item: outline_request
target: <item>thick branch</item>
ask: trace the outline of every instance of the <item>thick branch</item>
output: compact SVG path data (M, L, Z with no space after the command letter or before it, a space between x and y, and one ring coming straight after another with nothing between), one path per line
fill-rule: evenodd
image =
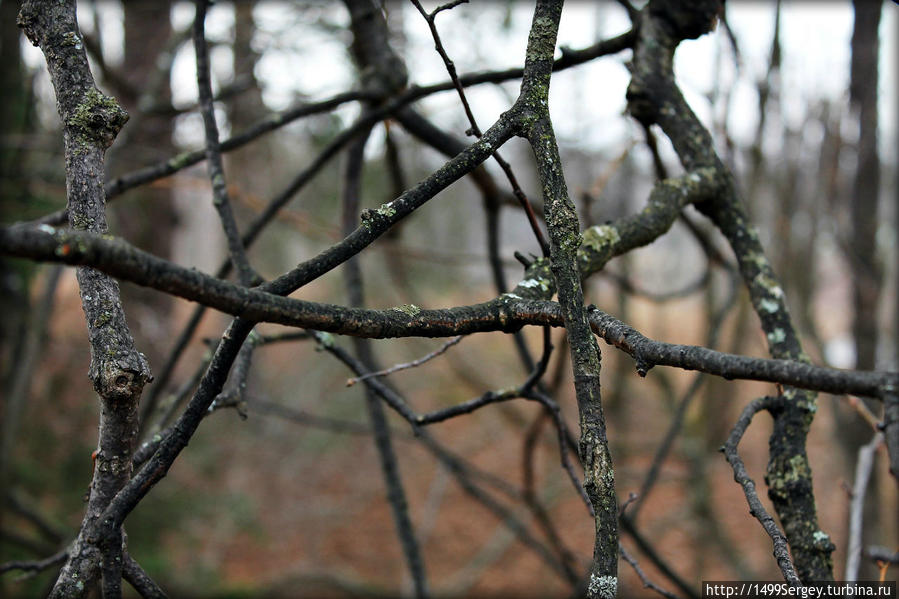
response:
M136 249L122 241L79 232L48 228L0 227L0 253L40 260L90 265L119 278L185 298L233 315L340 334L376 338L411 337L448 337L466 333L517 330L526 325L562 326L562 317L558 305L545 300L528 299L527 292L551 293L550 283L539 276L540 266L512 292L481 304L429 311L410 304L382 310L356 309L276 296L257 288L249 289L171 263ZM899 373L851 371L821 367L788 359L763 359L724 353L701 347L660 342L648 339L631 327L598 309L589 310L588 317L593 331L609 343L630 354L645 370L656 364L704 372L728 379L743 379L773 382L829 393L846 393L877 398L899 387Z
M550 120L548 106L550 77L558 27L562 7L560 2L538 1L530 31L519 104L523 105L522 132L527 138L534 152L543 193L544 213L550 240L551 269L555 283L570 349L581 428L580 452L585 474L584 486L593 509L596 534L587 593L590 598L614 597L617 593L618 533L617 527L618 513L613 471L600 395L600 353L588 323L577 259L581 242L577 212L569 196L562 169L562 163Z
M90 268L79 268L77 274L91 347L90 377L100 400L100 430L94 477L81 532L71 548L68 560L50 596L81 596L96 574L98 566L102 567L104 596L121 596L122 538L118 530L98 543L84 534L100 517L110 500L130 479L132 453L138 429L138 405L143 387L151 377L146 359L135 348L121 304L118 283L105 274ZM104 155L129 116L114 99L104 95L95 86L78 28L75 1L53 3L30 0L23 4L18 21L31 41L44 52L57 98L57 106L64 133L69 222L73 229L103 234L107 231L103 185Z
M721 229L734 251L755 312L759 316L772 357L808 361L802 350L780 286L742 204L733 178L716 154L712 137L689 107L674 80L673 55L680 41L706 33L714 24L723 4L713 0L684 4L669 0L653 0L641 15L638 38L635 44L633 76L627 92L629 112L645 126L657 123L670 139L684 167L691 172L704 167L712 169L723 190L713 199L696 206ZM810 469L805 447L808 430L816 408L814 394L787 388L784 395L789 401L784 409L775 415L767 480L770 495L786 532L801 580L824 580L833 578L831 554L835 546L818 526Z

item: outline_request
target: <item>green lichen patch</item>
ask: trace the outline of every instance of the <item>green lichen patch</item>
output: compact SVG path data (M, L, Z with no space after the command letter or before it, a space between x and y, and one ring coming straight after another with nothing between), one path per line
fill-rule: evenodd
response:
M776 313L779 308L779 303L773 300L765 298L760 301L759 305L759 309L763 312L770 314Z
M94 328L100 328L104 326L112 320L113 315L110 311L104 310L99 315L94 322Z
M786 338L786 334L784 330L778 327L771 331L767 333L766 337L771 345L776 345L784 342Z
M167 166L174 170L180 170L188 166L191 161L191 156L192 152L183 152L167 160Z
M76 49L81 50L83 46L82 45L82 41L80 37L76 31L71 31L64 34L62 40L62 45L75 47Z
M105 148L109 147L121 128L129 118L128 113L112 98L103 94L98 89L91 87L66 120L66 125L76 131L77 137L84 141L98 142Z
M830 543L830 538L828 534L823 531L819 530L813 533L813 538L816 543L823 544Z
M784 298L784 292L776 280L764 273L759 273L753 280L754 283L764 288L769 296L779 299Z
M771 491L784 492L788 486L793 485L800 481L809 479L811 475L808 463L805 457L801 455L794 455L787 461L782 463L783 467L775 476L770 470L766 478Z
M391 310L399 311L411 317L415 317L421 312L421 308L413 304L405 304L400 306L392 307Z
M599 576L591 573L588 589L588 597L600 599L614 599L617 595L618 581L616 577L608 576Z
M334 346L334 340L333 336L329 333L325 332L321 332L316 335L316 338L321 348L330 348Z
M522 281L519 284L520 287L538 289L538 288L546 292L550 291L550 284L548 280L541 278L530 278Z
M616 244L621 240L618 230L614 227L609 225L596 225L589 228L582 234L580 246L586 251L591 251L595 253L601 253L607 250ZM586 254L581 258L587 258Z
M381 205L376 211L381 216L389 218L395 216L397 210L391 205L393 204L389 202Z

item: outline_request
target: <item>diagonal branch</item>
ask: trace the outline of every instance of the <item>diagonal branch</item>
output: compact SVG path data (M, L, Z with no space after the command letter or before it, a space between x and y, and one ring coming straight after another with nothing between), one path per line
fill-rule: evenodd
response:
M352 386L366 378L377 377L384 377L400 371L418 367L443 354L451 347L457 344L462 340L463 336L456 336L447 341L437 349L420 358L410 361L412 362L397 364L388 368L372 372L360 377L354 377L347 379L346 386Z
M205 22L208 0L196 0L196 10L193 31L200 110L204 121L207 167L213 190L213 203L218 213L227 242L231 262L236 268L239 280L245 287L260 283L260 278L251 267L235 221L227 188L220 148L218 128L215 117L212 93L208 49L205 34Z
M409 515L407 499L383 404L371 390L366 387L364 395L369 418L372 424L373 435L387 492L387 496L397 533L414 587L416 597L421 598L428 596L428 586L421 549ZM348 149L342 195L344 233L352 230L358 217L364 164L364 149L370 134L368 129ZM354 307L364 306L364 288L359 258L355 257L347 261L344 271L346 289L350 305ZM360 338L353 339L356 354L368 370L376 370L377 366L369 340Z
M632 77L627 93L629 112L644 126L658 124L670 139L684 168L691 171L701 168L711 169L723 190L712 199L696 206L715 223L727 239L737 258L740 272L760 321L773 357L807 362L786 304L784 293L765 254L757 233L751 226L733 177L717 155L712 137L687 104L674 79L673 58L676 49L682 40L696 38L708 32L723 9L723 3L715 0L684 4L669 0L654 0L641 11L638 38L635 44ZM774 430L770 439L770 457L767 476L770 497L783 524L801 580L829 580L833 578L832 552L835 546L819 527L805 441L816 409L815 394L787 388L784 395L788 400L783 410L774 415Z
M123 575L126 581L145 599L167 599L167 595L131 555L126 553L124 557L123 571Z
M465 113L471 127L466 133L479 138L483 135L477 123L469 104L462 84L458 76L453 62L447 54L435 24L436 15L440 12L452 8L453 4L441 5L429 14L417 0L412 0L413 4L426 21L428 25L435 43L435 48L441 57L462 104ZM509 163L497 151L492 155L503 171L512 187L515 196L527 216L529 224L544 256L548 257L550 253L549 247L540 228L530 202L518 183Z

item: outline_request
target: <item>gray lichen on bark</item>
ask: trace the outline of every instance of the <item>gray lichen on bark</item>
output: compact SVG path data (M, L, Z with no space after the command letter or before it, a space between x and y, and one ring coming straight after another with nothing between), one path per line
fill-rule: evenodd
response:
M807 362L809 358L803 353L781 288L743 206L733 177L716 154L711 136L687 104L675 82L673 70L673 54L681 41L699 36L711 30L724 4L713 0L704 0L695 4L683 4L667 0L655 0L642 13L632 69L632 79L627 92L629 113L645 125L658 124L670 139L683 166L689 170L712 169L722 190L708 201L697 204L697 208L712 220L727 239L735 254L753 306L759 317L772 357ZM806 439L816 408L815 393L786 387L782 396L787 400L780 409L771 410L775 427L769 441L770 457L766 478L770 497L784 527L799 576L803 580L824 580L833 578L832 553L834 545L818 526L811 474L806 451Z
M143 387L152 378L145 358L135 347L121 303L118 283L106 274L87 267L79 267L77 274L91 347L90 377L100 400L100 435L89 502L80 534L70 549L70 557L60 574L51 596L82 596L102 568L104 595L121 593L122 537L118 533L107 539L84 538L84 532L98 519L114 495L130 479L132 454L137 434L137 407ZM43 50L57 98L57 109L63 125L69 219L72 229L106 233L104 178L104 154L129 117L116 101L97 90L92 76L78 28L75 1L53 2L30 0L24 3L17 21L31 42Z
M562 163L548 111L549 87L553 55L561 11L561 2L539 2L536 7L529 36L521 95L517 104L520 116L521 135L527 138L534 153L543 194L545 218L550 240L550 268L558 295L570 347L581 433L579 450L585 473L584 486L594 517L595 539L588 591L589 597L613 597L617 590L618 536L618 510L614 475L600 393L600 353L588 321L578 265L578 251L582 245L577 212L568 192L562 169Z

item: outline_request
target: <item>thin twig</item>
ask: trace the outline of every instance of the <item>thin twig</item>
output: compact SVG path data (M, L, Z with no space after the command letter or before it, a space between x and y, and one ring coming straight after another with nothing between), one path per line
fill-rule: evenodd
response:
M213 203L218 213L227 242L231 261L235 265L240 282L246 286L253 286L262 281L259 276L250 266L243 243L236 225L227 188L220 148L219 134L214 111L208 50L205 34L205 21L208 0L196 0L196 11L193 29L199 102L205 128L206 154L208 171L213 190Z
M860 398L853 396L845 397L850 407L875 431L879 430L881 426L881 423L878 418L873 412Z
M636 501L639 497L638 493L630 492L626 500L620 505L619 510L619 517L623 516L627 510L628 507Z
M246 393L247 381L254 351L258 344L255 339L255 330L250 335L240 350L236 359L229 378L222 391L213 402L209 409L210 411L230 407L234 407L241 419L247 419Z
M750 514L756 518L771 538L774 546L774 555L785 580L792 586L801 586L801 582L797 574L789 551L786 537L761 502L755 489L755 485L737 451L739 443L755 415L760 411L778 409L782 398L765 397L754 400L743 410L725 444L721 449L733 469L735 482L741 485L750 508Z
M899 566L899 552L880 546L870 546L865 551L866 556L873 560Z
M3 408L3 420L0 426L0 489L9 490L15 481L11 466L12 455L19 433L19 423L27 402L31 386L34 381L34 370L39 362L48 324L54 308L56 291L62 272L62 267L56 266L48 269L41 296L28 319L29 324L17 349L15 362Z
M46 539L53 543L61 543L68 533L63 530L35 509L36 502L32 500L26 501L19 497L16 492L10 490L5 495L6 507L34 525Z
M42 560L26 560L28 561L16 560L0 564L0 574L18 570L24 573L19 579L27 578L52 567L63 564L68 559L68 550L64 549L53 555Z
M677 595L657 585L649 579L636 560L626 549L624 546L619 543L619 552L621 556L634 570L645 587L650 589L669 599L680 599Z
M279 404L262 398L254 397L252 402L251 411L265 415L275 417L301 425L337 433L369 436L373 433L370 426L351 421L320 416Z
M559 448L561 465L579 496L584 502L591 516L594 516L593 507L586 494L581 480L576 473L574 465L571 461L568 450L570 446L569 439L573 438L562 417L561 409L556 401L536 389L532 389L528 396L542 403L552 417L557 434L557 440Z
M864 528L863 516L864 512L865 497L867 493L876 453L885 440L882 432L876 432L868 443L859 448L857 458L854 482L851 495L849 525L848 546L844 579L848 581L857 581L862 556L862 532Z
M480 139L483 134L478 126L465 94L463 86L458 76L453 62L445 50L436 27L435 18L440 11L453 7L459 3L451 3L440 7L431 13L427 13L418 0L411 0L413 4L425 19L428 25L435 43L435 48L441 57L448 73L458 94L471 127L467 133ZM492 155L505 174L513 190L515 196L524 210L533 233L540 247L544 257L548 257L550 253L550 248L539 226L537 219L530 202L520 186L508 162L501 157L497 149Z
M632 521L628 516L625 515L620 517L620 523L623 531L627 533L634 541L642 553L654 564L661 574L667 578L674 584L690 599L700 599L693 585L686 582L681 576L677 574L667 562L662 558L651 543L636 528Z
M522 496L501 480L487 473L480 472L452 454L430 435L426 429L419 427L415 423L415 415L401 396L377 378L367 378L361 382L368 387L390 406L395 409L399 408L401 415L412 424L415 435L454 477L466 493L479 502L501 519L523 544L531 549L546 562L551 569L565 579L569 581L562 565L553 553L527 530L527 526L518 519L512 511L472 481L475 477L491 484L508 496L520 501ZM339 359L359 376L364 375L367 371L363 365L346 351L336 346L330 337L314 333L320 341L324 349Z
M561 562L571 580L577 580L579 576L575 569L579 568L576 556L566 547L547 510L538 498L535 487L534 461L540 432L547 421L548 413L544 411L539 413L528 430L524 440L522 453L523 473L523 496L526 504L532 513L551 545L559 555Z
M407 363L401 363L385 369L374 372L368 373L362 377L354 377L347 379L346 386L352 386L366 378L387 376L396 372L417 367L443 354L452 346L457 344L462 340L464 336L460 335L452 338L436 350L422 357Z
M631 511L630 518L636 522L639 510L645 504L646 498L650 493L658 479L658 475L664 462L669 454L676 438L682 427L687 413L704 381L705 377L702 373L696 375L678 403L674 416L664 437L657 449L650 467L638 494L638 500ZM727 315L736 304L735 300L738 287L735 273L731 272L731 283L728 294L721 306L713 315L711 320L706 338L706 345L713 348L716 344L722 326Z

